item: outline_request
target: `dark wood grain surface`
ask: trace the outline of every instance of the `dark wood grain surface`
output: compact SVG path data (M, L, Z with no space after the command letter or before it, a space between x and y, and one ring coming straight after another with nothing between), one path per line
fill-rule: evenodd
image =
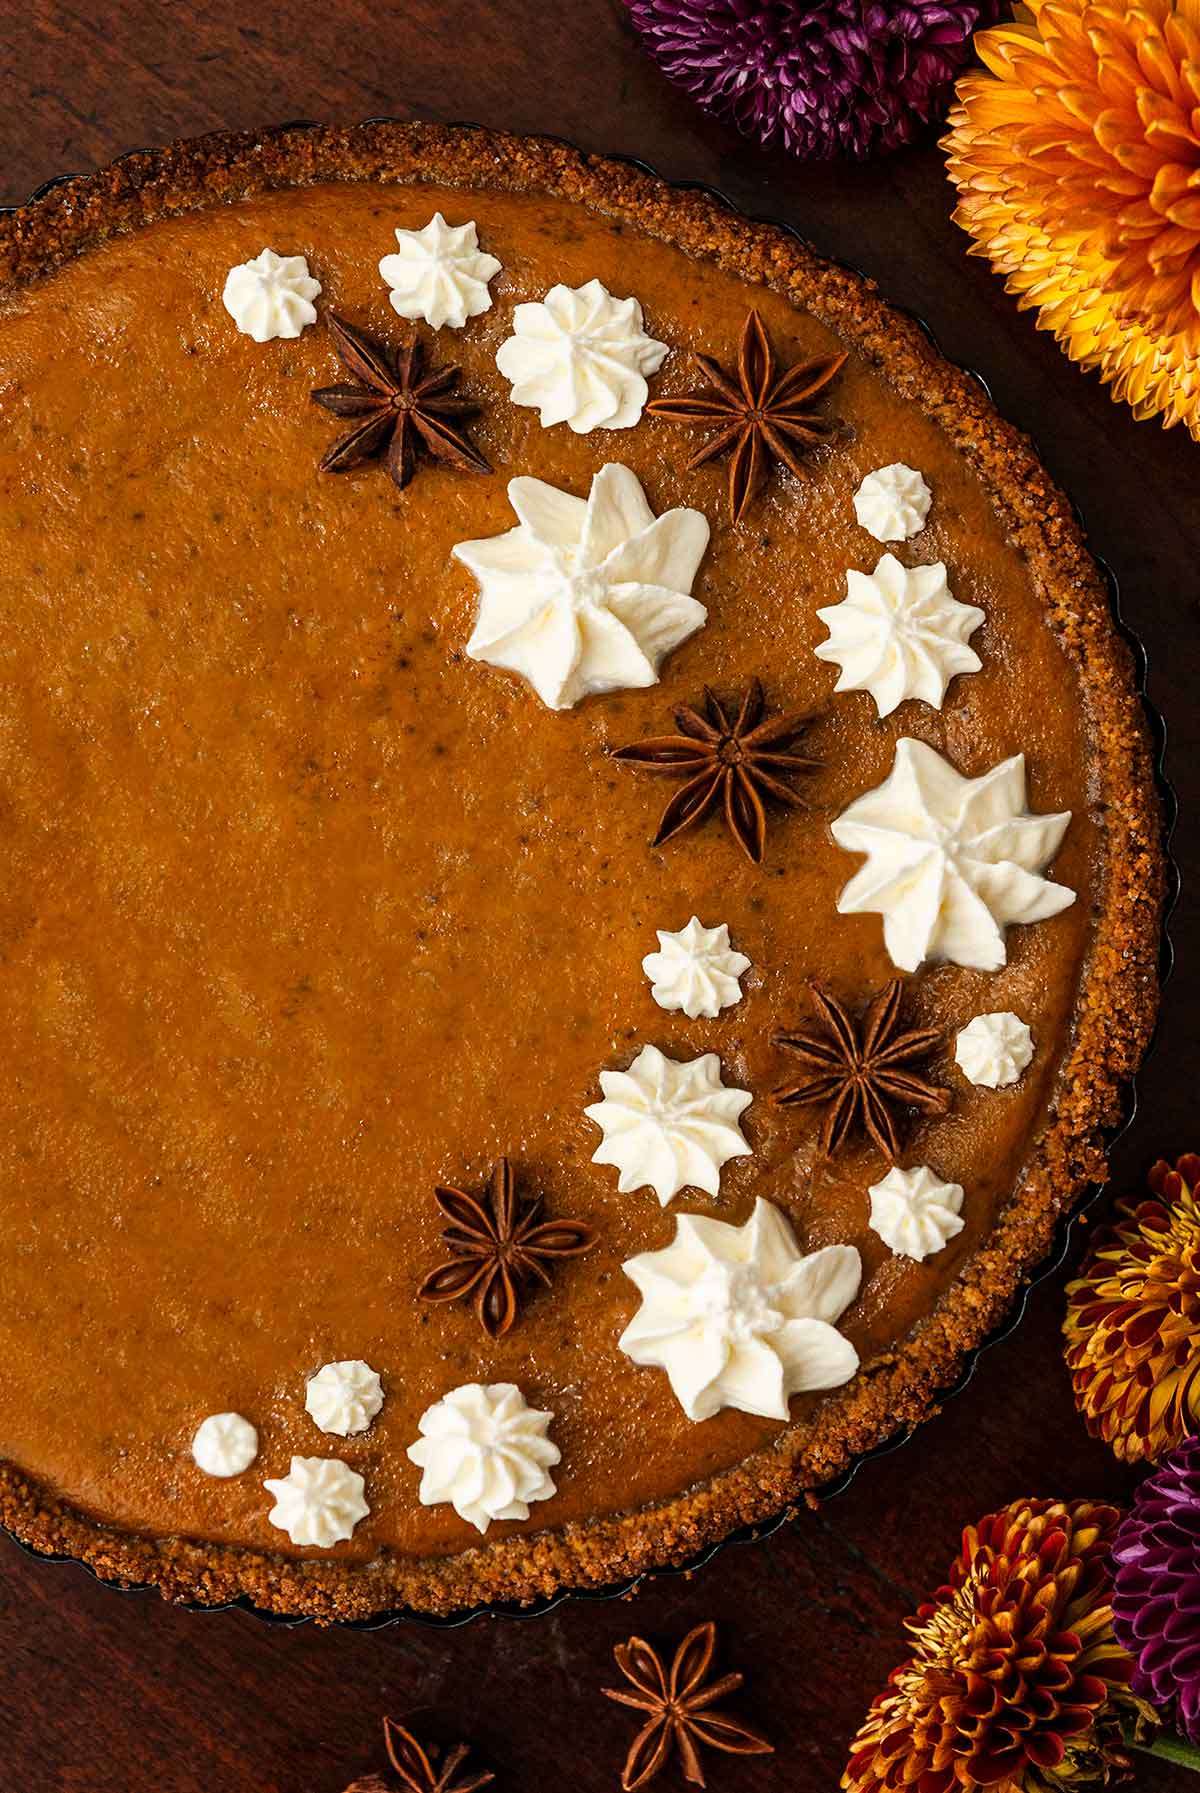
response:
M748 1673L744 1711L773 1736L774 1758L714 1759L710 1785L736 1793L833 1790L858 1716L903 1650L902 1618L939 1578L965 1521L1023 1494L1127 1496L1134 1479L1087 1437L1074 1413L1059 1350L1062 1273L1037 1289L1020 1330L984 1356L974 1382L905 1448L866 1467L852 1488L764 1544L730 1550L694 1579L660 1578L630 1603L575 1603L538 1619L479 1622L454 1632L402 1627L371 1635L266 1626L244 1614L189 1615L151 1596L114 1594L74 1566L41 1566L0 1542L0 1793L333 1793L381 1762L379 1719L387 1711L437 1738L471 1737L499 1772L498 1787L532 1793L614 1790L632 1724L596 1692L611 1677L610 1648L633 1629L669 1645L702 1617L719 1619L726 1654ZM1150 649L1152 696L1171 726L1169 767L1182 799L1183 900L1173 927L1179 957L1135 1124L1113 1156L1116 1184L1135 1185L1154 1156L1200 1148L1194 1019L1200 974L1192 816L1200 788L1200 706L1196 698L1200 450L1181 433L1135 423L1022 316L950 221L951 194L935 144L862 168L809 168L758 153L700 114L658 76L627 29L617 0L299 0L287 7L232 0L1 0L0 200L18 200L52 174L89 168L126 149L205 131L307 117L348 121L381 114L481 121L644 157L667 176L716 183L748 211L790 220L822 249L873 274L890 297L926 317L948 353L983 372L1003 413L1036 436L1048 465L1083 508L1096 549L1118 569L1128 618ZM1137 1781L1149 1793L1185 1784L1183 1771L1145 1762Z

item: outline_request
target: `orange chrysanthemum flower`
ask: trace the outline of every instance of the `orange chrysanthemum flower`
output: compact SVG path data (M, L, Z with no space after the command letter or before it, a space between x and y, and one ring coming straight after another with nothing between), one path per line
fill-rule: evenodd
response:
M1200 0L1136 0L1135 5L1092 4L1085 0L1032 0L1016 8L1015 22L976 34L975 47L987 69L961 78L946 140L950 173L961 196L955 216L1025 308L1037 307L1038 319L1073 359L1098 371L1140 419L1160 413L1165 427L1181 422L1200 441Z
M1186 1155L1172 1168L1160 1160L1149 1173L1152 1201L1119 1203L1115 1225L1098 1230L1078 1278L1067 1287L1066 1354L1077 1403L1091 1433L1107 1442L1122 1460L1158 1459L1200 1427L1200 1156Z
M915 1642L912 1658L894 1672L860 1728L841 1785L850 1793L1053 1793L1109 1785L1127 1765L1122 1724L1151 1725L1150 1709L1128 1691L1133 1661L1113 1637L1109 1554L1120 1515L1113 1506L1031 1500L1017 1503L967 1529L948 1582L908 1625Z

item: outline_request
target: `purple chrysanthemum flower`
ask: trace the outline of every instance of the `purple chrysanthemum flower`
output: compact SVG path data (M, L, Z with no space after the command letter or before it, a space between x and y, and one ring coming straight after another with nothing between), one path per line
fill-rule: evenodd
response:
M1133 1506L1120 1525L1113 1549L1114 1580L1113 1625L1116 1638L1134 1657L1133 1691L1153 1705L1163 1718L1193 1741L1200 1744L1200 1437L1187 1438L1138 1489Z
M826 158L841 154L859 158L906 144L946 107L954 79L970 57L972 32L996 19L999 0L811 0L625 0L634 23L665 73L712 113L731 118L742 132L768 146L778 144L804 158Z

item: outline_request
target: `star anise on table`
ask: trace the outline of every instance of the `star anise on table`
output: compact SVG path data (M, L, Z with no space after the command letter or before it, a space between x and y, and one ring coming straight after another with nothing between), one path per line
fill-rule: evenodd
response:
M666 806L651 844L657 847L703 819L720 799L729 831L748 858L757 865L763 860L767 827L766 798L790 807L798 807L801 799L783 780L786 776L814 771L820 763L791 750L813 720L808 712L795 712L767 718L762 682L755 678L734 714L706 686L703 711L685 705L674 713L679 734L649 738L614 751L612 758L642 771L685 781Z
M423 1745L407 1730L391 1719L384 1718L385 1744L393 1775L369 1775L346 1788L344 1793L476 1793L494 1781L494 1774L486 1770L468 1770L465 1776L459 1778L459 1772L469 1754L469 1745L460 1744L448 1749L443 1756L434 1746Z
M694 352L692 358L706 379L705 388L685 395L656 397L645 407L648 414L684 424L714 427L716 433L685 463L689 471L726 452L732 452L729 476L729 502L733 523L740 522L775 461L785 466L800 480L807 476L802 455L834 436L837 425L813 410L813 405L844 365L845 352L817 357L782 370L758 312L752 308L743 327L735 376L707 355Z
M901 1023L903 982L896 979L871 999L859 1020L816 982L809 987L819 1026L812 1032L774 1034L773 1043L799 1057L805 1069L802 1079L772 1091L773 1102L781 1106L825 1106L818 1148L824 1157L833 1157L856 1129L865 1131L880 1152L893 1163L899 1158L898 1112L911 1107L928 1114L944 1114L950 1106L950 1093L917 1074L912 1065L927 1058L943 1044L943 1036L937 1029L905 1029Z
M341 383L311 391L312 400L338 417L357 420L353 429L335 442L318 463L320 472L346 473L367 460L382 457L395 484L402 489L412 480L421 454L463 470L491 472L489 464L457 421L477 413L480 406L454 392L461 370L455 365L425 368L425 349L414 329L398 351L332 312L327 321L338 355L356 384Z
M520 1198L508 1159L501 1159L494 1168L489 1195L480 1199L458 1188L439 1186L435 1192L438 1205L450 1224L441 1235L452 1256L425 1278L418 1292L423 1300L445 1302L473 1296L477 1315L486 1332L494 1339L507 1333L517 1318L523 1293L534 1282L550 1285L550 1270L558 1260L582 1255L596 1245L595 1235L583 1223L568 1219L543 1220L543 1198Z
M630 1747L621 1778L621 1787L628 1793L649 1783L677 1755L685 1779L698 1786L706 1785L699 1752L703 1746L738 1755L773 1753L773 1747L764 1737L730 1713L714 1709L716 1702L741 1687L745 1677L736 1672L710 1680L716 1642L716 1626L710 1621L693 1629L678 1647L668 1670L659 1654L642 1638L632 1637L614 1649L616 1664L632 1688L602 1688L606 1697L646 1713L648 1719Z

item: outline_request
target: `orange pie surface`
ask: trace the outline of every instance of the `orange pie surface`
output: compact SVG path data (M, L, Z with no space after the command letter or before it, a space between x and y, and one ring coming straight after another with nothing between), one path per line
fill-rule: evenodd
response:
M423 1507L408 1452L424 1409L460 1383L511 1381L552 1417L557 1491L524 1521L493 1524L487 1546L659 1508L744 1465L792 1451L798 1485L837 1463L844 1392L794 1401L792 1429L733 1410L690 1422L661 1371L635 1366L616 1343L639 1303L622 1261L670 1243L680 1211L742 1222L764 1194L787 1214L802 1250L846 1242L862 1253L862 1289L841 1323L870 1378L884 1371L1031 1200L1039 1226L1076 1188L1024 1193L1038 1142L1079 1079L1068 1067L1111 885L1110 789L1097 770L1103 725L1085 660L979 462L892 379L888 359L737 271L559 193L328 178L163 215L11 288L0 309L0 1112L0 1455L53 1503L115 1533L359 1567L457 1557L481 1541L449 1505ZM868 1226L869 1190L887 1164L867 1141L822 1160L818 1111L774 1106L769 1093L797 1073L771 1036L811 1026L810 978L857 1010L895 975L878 915L838 915L837 895L861 862L835 845L829 823L887 774L902 735L928 743L971 777L1023 752L1032 812L1073 812L1049 875L1078 894L1063 914L1007 931L1008 964L990 974L932 962L906 981L905 1016L945 1036L928 1072L952 1094L944 1117L904 1116L904 1158L964 1187L963 1232L924 1263L896 1256ZM610 460L634 470L655 513L690 505L708 517L712 538L693 589L709 621L665 661L660 683L550 712L523 680L466 656L479 590L452 547L512 527L507 480L528 473L581 497ZM784 362L851 348L823 406L840 427L801 480L776 472L740 525L729 522L724 461L686 471L700 438L659 419L578 436L516 405L494 362L518 302L594 279L641 300L648 332L671 347L653 393L694 388L689 349L731 366L748 309L756 305ZM391 311L377 261L439 209L501 261L490 308L460 331L419 329L435 360L459 363L489 476L426 461L403 492L376 463L336 477L316 467L341 428L308 395L343 377L324 319L330 308L398 347L408 328ZM891 550L908 565L944 560L956 598L983 609L978 673L954 679L941 711L911 700L882 721L865 691L836 696L817 615L885 551L856 521L852 496L866 472L899 460L922 471L934 495L926 528ZM733 699L758 677L772 711L812 710L801 808L772 810L763 864L747 861L716 815L660 848L649 845L670 786L613 762L610 750L665 731L707 685ZM687 1188L664 1210L648 1187L622 1195L585 1108L647 1042L679 1060L716 1052L725 1082L754 1095L741 1123L752 1153L725 1165L716 1198ZM585 1221L599 1242L530 1294L506 1337L489 1339L468 1303L423 1303L417 1289L445 1254L436 1185L482 1191L502 1155L550 1215ZM269 1521L263 1478L285 1476L291 1455L338 1456L364 1475L370 1515L333 1551L298 1550ZM740 1002L709 1021L659 1009L640 961L695 914L751 959ZM318 321L294 342L241 335L219 300L228 270L266 247L304 256L322 284ZM386 1402L368 1433L343 1440L322 1435L304 1410L305 1381L326 1361L362 1358L382 1375ZM1000 1009L1029 1022L1036 1055L1012 1088L974 1088L953 1062L954 1034L977 1014ZM202 1475L189 1454L197 1424L222 1409L246 1414L260 1433L257 1463L227 1482Z

